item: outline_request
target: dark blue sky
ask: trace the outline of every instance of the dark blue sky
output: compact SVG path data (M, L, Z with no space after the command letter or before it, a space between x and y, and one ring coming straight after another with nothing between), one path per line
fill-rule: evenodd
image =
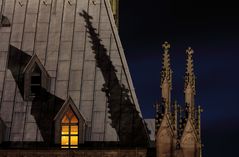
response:
M239 69L239 26L238 5L229 0L223 2L219 2L214 0L209 1L203 0L199 1L187 0L182 0L178 3L171 0L139 0L135 1L121 1L120 12L120 34L130 68L137 94L144 117L149 118L154 117L153 103L159 99L161 94L160 87L160 75L162 55L162 50L161 46L164 41L169 41L172 47L171 52L171 62L173 70L173 83L172 100L177 99L182 106L184 102L184 95L183 91L185 66L185 50L189 45L194 49L195 73L197 77L197 88L196 104L202 105L204 109L202 116L202 123L204 150L204 156L215 156L219 157L232 156L238 156L237 147L239 144L239 99Z

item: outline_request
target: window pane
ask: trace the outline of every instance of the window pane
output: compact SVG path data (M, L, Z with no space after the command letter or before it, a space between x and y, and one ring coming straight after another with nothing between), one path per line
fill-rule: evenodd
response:
M39 85L33 85L35 86L31 85L31 96L35 96L39 94L41 90L41 86Z
M61 139L61 145L69 145L69 136L62 136Z
M69 138L71 138L70 143L71 141L70 145L78 145L78 136L72 136Z
M67 112L67 116L71 119L72 116L74 116L74 114L72 110L70 108Z
M71 126L71 135L78 135L78 126Z
M71 120L71 123L78 123L78 118L77 120L76 116L73 116Z
M31 84L39 84L40 86L41 82L41 76L32 76L31 79Z
M62 135L68 135L69 133L69 126L62 126Z
M62 120L62 123L69 123L69 120L65 115Z
M62 134L61 141L62 141L61 143L62 147L60 148L78 148L78 139L79 129L78 120L71 108L69 108L66 113L62 119L61 123L61 136Z

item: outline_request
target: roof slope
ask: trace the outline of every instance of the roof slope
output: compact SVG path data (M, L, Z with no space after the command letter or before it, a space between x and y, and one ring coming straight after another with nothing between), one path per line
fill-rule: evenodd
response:
M7 127L6 141L46 141L49 133L43 134L47 127L39 124L44 122L39 117L43 116L48 109L52 109L52 115L47 116L52 120L53 116L69 95L86 119L87 127L88 125L86 141L120 141L124 144L130 141L138 144L147 142L148 138L134 89L126 60L108 0L95 0L94 3L89 0L73 0L69 1L59 0L23 0L19 3L15 0L7 0L4 9L3 15L7 17L11 23L11 27L0 27L0 109L2 118ZM38 57L51 78L51 82L50 93L42 92L52 101L46 100L41 100L41 103L34 101L23 101L22 88L22 72L29 61L34 54Z

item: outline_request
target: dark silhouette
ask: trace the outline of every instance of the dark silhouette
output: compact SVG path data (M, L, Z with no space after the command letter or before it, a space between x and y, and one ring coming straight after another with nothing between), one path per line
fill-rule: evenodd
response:
M31 114L34 116L35 120L40 131L44 141L44 145L53 145L54 143L54 118L55 116L58 112L65 101L65 100L62 99L46 91L46 89L42 88L40 88L38 93L32 100ZM31 56L24 52L11 45L10 44L9 50L8 65L8 69L11 71L12 75L16 82L19 89L22 97L24 98L24 75L23 71L26 66L30 60Z
M31 114L33 115L35 119L40 131L46 145L54 145L54 118L64 103L66 101L48 92L44 89L42 87L40 94L39 94L33 99L32 104Z
M111 116L110 118L112 121L112 127L115 128L119 137L119 144L122 146L147 146L149 142L149 139L146 127L143 120L139 115L139 113L136 108L134 104L130 101L129 90L124 86L126 85L121 84L117 77L116 72L117 72L110 58L107 54L107 50L101 42L100 35L96 33L96 29L92 25L92 21L91 23L92 17L85 11L79 14L85 19L87 31L91 40L93 53L95 54L95 58L97 63L97 67L99 67L103 75L105 83L103 87L102 91L104 91L108 99L109 112Z
M31 56L15 47L11 45L9 47L8 65L8 67L9 71L10 70L15 81L16 82L22 96L23 98L24 96L24 76L23 71L26 66L30 60L31 58Z

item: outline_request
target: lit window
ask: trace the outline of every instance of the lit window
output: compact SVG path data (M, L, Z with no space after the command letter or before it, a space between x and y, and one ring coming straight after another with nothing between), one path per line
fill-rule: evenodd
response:
M64 116L63 117L61 121L61 147L64 148L78 148L78 138L79 140L78 134L79 136L78 130L79 126L78 124L78 120L77 118L71 109L68 109L68 110Z

